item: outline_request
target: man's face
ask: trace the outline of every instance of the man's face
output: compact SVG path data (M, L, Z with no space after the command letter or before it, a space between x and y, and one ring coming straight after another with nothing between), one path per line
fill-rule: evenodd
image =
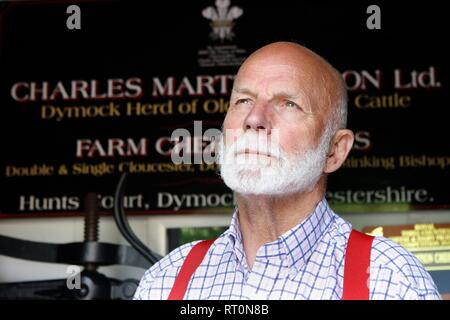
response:
M288 61L284 64L279 62L273 63L269 59L256 63L249 62L239 71L230 100L230 106L223 125L224 133L221 170L224 180L231 188L244 193L245 190L258 189L261 184L273 184L273 188L263 186L259 194L278 194L288 190L301 191L316 183L322 172L330 137L323 141L322 136L326 121L326 113L321 110L321 102L317 94L320 90L312 77L302 72ZM249 145L235 152L229 149L240 139ZM241 165L223 163L228 159L240 160ZM277 157L277 148L282 155ZM261 141L267 141L261 148ZM231 177L235 178L233 183ZM292 185L297 183L297 187Z
M225 145L232 141L244 131L249 130L260 130L265 129L268 135L273 130L278 130L280 141L280 147L289 154L303 152L316 146L322 133L325 120L324 114L319 109L318 102L314 95L313 85L306 74L302 74L295 68L289 65L277 64L258 64L254 63L245 67L239 74L236 80L230 100L230 107L224 122L224 129L234 129L233 137L226 137Z

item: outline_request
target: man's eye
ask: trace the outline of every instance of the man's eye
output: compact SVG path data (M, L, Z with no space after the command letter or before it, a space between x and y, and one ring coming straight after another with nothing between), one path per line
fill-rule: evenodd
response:
M236 102L236 104L246 104L250 103L250 99L246 98L242 98L244 99L238 99Z
M291 108L298 108L299 106L295 103L291 101L286 101L285 104L286 107Z

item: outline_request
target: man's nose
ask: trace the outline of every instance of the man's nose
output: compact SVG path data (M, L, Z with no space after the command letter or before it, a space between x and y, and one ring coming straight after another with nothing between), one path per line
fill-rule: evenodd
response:
M265 107L263 104L255 104L246 117L244 123L244 130L252 129L256 131L261 130L265 130L267 135L271 133L271 126L272 126Z

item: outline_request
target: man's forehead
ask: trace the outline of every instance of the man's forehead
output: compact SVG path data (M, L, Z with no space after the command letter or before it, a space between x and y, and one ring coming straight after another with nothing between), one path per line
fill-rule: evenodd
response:
M249 62L244 65L238 73L238 78L241 76L256 74L260 76L271 76L283 74L295 76L302 74L301 68L299 66L295 66L291 64L283 63L273 63L269 64L267 63Z
M271 65L264 65L260 67L257 66L254 68L242 70L244 72L238 73L234 84L233 91L239 93L249 93L245 91L251 91L259 89L273 91L272 93L285 92L292 96L300 94L299 90L304 91L308 85L308 82L303 79L306 74L302 74L301 71L289 64L273 64Z
M290 65L284 64L252 66L239 72L235 80L235 86L243 86L265 84L272 86L282 85L283 86L289 85L291 87L302 85L302 79L305 74L302 74L300 70Z

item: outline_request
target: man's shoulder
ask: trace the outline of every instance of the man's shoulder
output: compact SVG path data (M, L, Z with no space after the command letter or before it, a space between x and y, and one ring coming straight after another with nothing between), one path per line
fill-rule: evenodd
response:
M439 299L440 297L437 289L431 276L426 270L418 258L402 246L394 241L384 237L378 236L374 238L371 254L371 273L374 272L374 282L381 288L388 287L388 283L396 288L395 292L385 293L396 300L399 296L402 299Z
M146 274L153 275L151 276L156 276L160 273L170 268L181 268L182 265L186 257L194 246L202 240L197 240L182 245L176 248L170 252L155 264L151 268L147 270Z
M184 262L187 255L194 246L202 240L189 242L173 250L156 263L146 271L141 279L137 290L133 299L150 299L150 291L155 285L155 283L162 282L156 285L160 288L161 293L164 288L164 286L169 284L169 282L174 282L179 270Z
M407 277L411 274L421 273L422 271L426 272L418 259L410 252L401 245L390 239L380 236L376 236L373 241L371 251L371 265L372 267L376 266L389 268L395 272L404 273ZM349 237L353 227L350 223L339 216L336 216L334 226L333 224L332 233L333 239L341 244L348 244Z
M407 275L410 273L416 273L422 271L424 268L418 259L410 252L401 245L390 239L380 236L375 237L372 245L371 260L372 264L391 268L393 271L403 273Z
M419 260L410 252L401 245L390 239L381 236L377 236L372 243L370 269L373 299L441 299L437 288L431 276L425 269ZM352 225L341 217L337 217L333 232L333 240L339 244L347 245L349 236L352 229ZM341 256L345 256L344 251Z

